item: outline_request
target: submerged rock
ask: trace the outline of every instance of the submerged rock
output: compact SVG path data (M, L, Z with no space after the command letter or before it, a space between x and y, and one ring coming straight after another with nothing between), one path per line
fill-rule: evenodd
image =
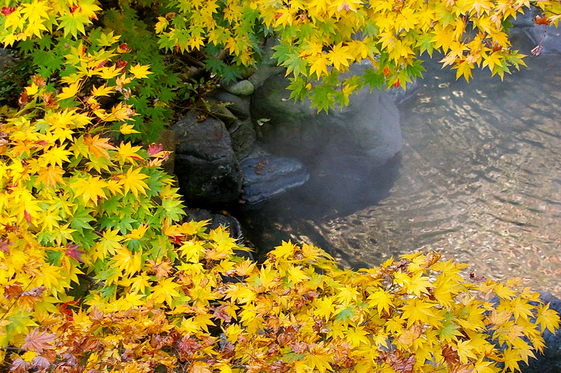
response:
M303 185L309 179L309 175L303 163L295 159L283 157L278 157L262 152L261 154L253 156L242 161L240 165L242 170L243 178L243 192L242 199L250 203L256 203L270 198L285 192L290 189Z
M188 204L197 206L222 204L237 201L241 192L241 175L238 161L232 148L230 136L223 122L211 117L201 117L199 111L195 109L188 112L187 116L170 128L175 132L177 139L175 170L182 194Z

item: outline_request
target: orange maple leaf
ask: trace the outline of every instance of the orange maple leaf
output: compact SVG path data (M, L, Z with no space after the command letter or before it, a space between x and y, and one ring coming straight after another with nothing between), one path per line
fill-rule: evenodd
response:
M104 157L110 159L109 152L108 154L107 150L115 150L115 147L109 143L110 138L100 138L98 134L93 137L88 135L84 139L84 143L93 154L98 158Z

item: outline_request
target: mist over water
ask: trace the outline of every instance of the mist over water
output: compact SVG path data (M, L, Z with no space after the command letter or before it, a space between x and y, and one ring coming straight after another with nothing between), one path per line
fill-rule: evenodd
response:
M423 80L419 80L419 91L416 97L400 107L404 146L400 156L390 162L389 166L365 177L362 170L355 170L360 182L352 184L353 170L349 169L341 175L316 172L307 186L256 206L245 208L238 214L248 239L259 248L271 248L290 238L295 243L310 242L331 253L343 267L366 267L380 264L389 257L418 251L439 250L446 259L454 257L461 262L470 263L466 273L498 279L517 276L534 289L548 290L560 298L561 252L561 55L543 55L536 58L526 57L527 67L505 76L503 81L486 71L474 71L474 81L455 80L455 71L441 68L435 60L427 61ZM527 55L533 45L522 37L519 48Z

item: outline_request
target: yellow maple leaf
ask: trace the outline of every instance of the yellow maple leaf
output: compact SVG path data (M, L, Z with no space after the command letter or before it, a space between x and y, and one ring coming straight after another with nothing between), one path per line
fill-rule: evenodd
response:
M296 250L296 246L289 240L288 242L284 241L283 241L281 245L274 248L272 252L275 256L278 259L286 257L291 256L293 255L295 250Z
M200 241L186 241L178 250L181 255L184 259L184 260L188 262L197 263L202 256L206 249L201 245Z
M368 298L368 305L371 307L376 307L380 315L383 311L389 313L390 308L394 305L392 301L392 295L382 289L379 289L371 294Z
M210 364L202 361L195 361L189 368L188 373L212 373L212 371L208 368L210 368Z
M61 100L69 98L74 97L76 96L80 88L81 82L82 81L78 80L66 87L62 87L62 93L60 93L56 96L57 100Z
M100 76L101 78L105 80L109 80L121 74L121 68L119 68L115 65L111 65L113 66L105 67L105 66L100 69L95 70L95 74Z
M137 292L143 294L145 293L146 288L150 287L151 283L150 282L150 278L143 270L141 273L131 279L130 286L131 286L131 290L136 293Z
M41 156L41 160L45 161L45 164L62 166L64 162L69 162L68 156L71 155L71 152L65 149L65 145L61 146L54 146L49 149Z
M134 125L125 123L120 126L120 133L125 135L130 134L137 133L141 133L139 132L140 131L134 130Z
M318 79L323 75L327 75L328 71L327 66L329 62L326 56L322 54L315 57L314 56L313 61L310 66L310 74L312 75L315 73Z
M247 303L253 301L257 297L256 293L247 287L242 284L228 284L228 289L225 291L227 300L229 297L235 302L243 303Z
M105 84L98 87L93 86L91 93L94 97L107 96L115 90L115 87L109 87Z
M323 318L328 321L331 316L335 312L334 297L327 297L325 298L317 299L314 303L315 308L314 313L315 316Z
M559 327L560 318L558 313L555 310L549 309L549 302L547 305L539 306L537 311L537 315L536 322L540 324L542 333L547 328L551 333L555 333L555 329L558 329Z
M129 241L143 238L145 234L148 229L149 228L147 224L142 224L137 228L133 229L126 235L125 236L125 242Z
M310 278L301 268L300 266L296 266L290 265L287 272L288 272L288 277L290 281L294 284L298 284L305 280L309 280Z
M344 305L349 305L354 303L359 295L359 293L357 289L351 286L347 285L338 290L337 299Z
M428 289L433 287L428 277L422 276L422 272L417 272L412 276L411 281L405 284L405 288L407 292L414 294L420 297L422 293L428 293Z
M410 299L407 304L402 307L403 311L402 319L407 320L407 325L408 329L412 325L418 321L431 325L435 322L440 322L437 317L433 310L433 306L429 303L427 303L419 299Z
M349 66L350 62L354 60L353 56L350 55L348 46L344 46L340 43L332 47L331 51L327 53L327 57L335 69L339 71L342 70L344 71Z
M142 146L132 146L130 142L126 143L121 143L117 150L117 157L121 165L126 162L129 162L136 165L136 161L140 161L143 159L138 153Z
M35 83L33 83L29 86L25 87L25 89L28 95L31 96L35 95L38 92L39 88Z
M149 70L149 65L142 65L138 64L130 68L129 72L133 74L135 78L139 79L146 78L149 74L153 74Z
M104 189L107 185L106 181L97 176L90 175L86 178L79 178L72 186L75 190L75 196L81 196L85 205L91 200L96 206L100 199L104 199L107 198Z
M129 119L134 115L135 115L134 111L131 106L120 102L119 104L112 107L110 113L108 114L103 110L98 110L94 112L101 119L108 122L117 121L121 121Z
M327 350L323 349L319 349L316 345L315 347L311 348L310 354L306 356L304 361L307 365L313 369L323 373L327 371L332 371L330 363L334 361L334 356L330 354Z
M369 332L365 330L363 326L359 326L357 327L350 327L345 336L347 341L351 342L350 343L353 347L357 347L361 344L363 343L370 346L370 342L367 336Z
M246 259L236 265L235 266L236 275L244 277L250 275L256 267L256 263L248 259Z
M123 246L122 246L116 250L116 254L112 258L112 266L124 272L125 275L129 276L134 273L140 271L142 264L142 257L141 253L133 254L130 250Z
M455 347L459 356L461 362L465 364L471 361L469 360L472 359L477 360L477 356L473 351L473 350L477 350L478 346L474 344L472 340L468 340L464 341L459 341Z
M23 18L26 19L31 23L41 22L41 21L50 17L48 11L52 8L46 3L48 2L35 0L33 2L25 4L26 3L22 4L22 10Z
M127 171L126 175L122 175L121 181L124 187L125 196L130 190L136 198L139 193L146 195L145 189L149 187L143 180L149 177L147 175L142 173L140 168L130 167Z
M158 284L152 287L152 292L148 298L153 300L157 303L162 303L164 302L171 306L174 299L180 296L178 289L180 289L180 285L175 282L173 277L170 277L159 281Z

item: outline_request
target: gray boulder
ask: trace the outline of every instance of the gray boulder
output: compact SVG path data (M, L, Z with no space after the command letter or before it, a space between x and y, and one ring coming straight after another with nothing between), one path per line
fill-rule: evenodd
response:
M327 114L323 112L317 115L317 110L311 107L310 101L299 102L289 99L290 93L287 89L289 82L282 74L269 77L263 86L256 90L252 98L251 115L257 126L258 135L272 153L299 158L308 164L324 157L351 155L364 159L367 165L374 167L385 163L401 150L402 142L398 111L388 94L375 90L371 92L366 89L350 97L350 105L340 109L334 108ZM360 73L361 66L353 66L354 73Z
M249 96L254 93L255 89L254 85L251 81L247 80L242 80L233 84L225 86L226 91L234 95L241 96Z
M256 151L253 155L241 162L243 178L243 190L242 199L250 203L256 203L270 198L283 193L290 189L303 185L309 179L309 175L304 165L298 160L291 158L273 156L265 152Z
M200 117L201 113L194 108L181 120L171 127L177 138L175 173L177 175L181 191L187 203L193 206L222 204L237 201L241 191L241 174L239 164L232 148L230 136L223 122L212 117Z

